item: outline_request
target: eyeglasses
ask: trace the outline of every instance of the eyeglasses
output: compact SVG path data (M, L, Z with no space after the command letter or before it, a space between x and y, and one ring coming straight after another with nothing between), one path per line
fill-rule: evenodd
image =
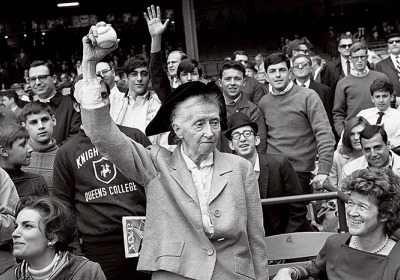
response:
M236 140L240 139L240 138L242 134L245 138L249 138L252 134L253 136L254 132L250 130L246 130L241 133L237 132L233 134L232 134L231 138L234 140Z
M48 76L52 76L49 74L45 74L47 75L40 75L36 77L31 77L27 79L29 79L29 83L32 85L36 83L36 80L38 80L42 83L45 83L47 79Z
M108 72L112 70L113 69L107 69L100 71L96 72L97 77L98 76L102 76L108 73Z
M351 44L344 44L342 45L338 46L341 48L349 48L353 45Z
M293 64L293 68L300 69L305 68L305 67L310 65L310 63L306 62L302 62L304 63L298 63L294 64L296 63Z
M307 48L306 50L302 49L295 49L295 51L302 52L305 54L309 53L308 52Z
M399 43L400 43L400 40L391 40L393 41L388 41L388 44Z
M352 59L359 60L361 59L362 60L366 59L368 56L366 55L362 56L351 56Z

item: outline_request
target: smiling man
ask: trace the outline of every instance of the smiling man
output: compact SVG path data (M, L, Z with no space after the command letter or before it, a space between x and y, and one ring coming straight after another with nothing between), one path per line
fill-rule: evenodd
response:
M314 189L310 185L311 178L315 188L320 190L331 169L332 165L335 142L328 118L321 100L314 90L299 86L293 83L289 77L290 61L284 53L274 53L265 58L264 62L269 84L269 93L260 100L259 106L264 113L267 130L267 149L269 153L277 153L282 154L288 158L293 166L297 174L304 193L312 193ZM318 174L312 179L311 171L315 170L315 163L318 153L319 163Z
M368 168L384 168L386 167L391 168L396 175L400 175L400 157L394 153L390 151L388 144L388 138L387 134L385 130L382 126L376 125L367 126L361 133L360 136L361 145L362 145L363 156L360 157L348 163L344 166L342 170L341 179L339 183L339 187L340 187L344 178L352 173L357 170Z

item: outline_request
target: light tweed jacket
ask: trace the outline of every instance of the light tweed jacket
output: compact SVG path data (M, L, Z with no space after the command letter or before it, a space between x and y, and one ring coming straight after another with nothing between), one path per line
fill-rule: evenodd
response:
M214 279L268 279L268 268L260 199L257 182L252 165L246 160L235 155L222 153L215 149L214 154L214 168L209 203L209 210L215 233L211 238L207 237L203 230L202 218L196 192L191 175L183 159L179 145L173 153L157 145L152 145L147 149L124 136L112 121L107 108L103 107L95 110L81 110L85 131L99 151L115 164L126 176L145 186L147 199L146 222L143 245L138 266L138 270L155 272L154 276L163 271L171 272L169 279L180 279L184 277L203 280Z

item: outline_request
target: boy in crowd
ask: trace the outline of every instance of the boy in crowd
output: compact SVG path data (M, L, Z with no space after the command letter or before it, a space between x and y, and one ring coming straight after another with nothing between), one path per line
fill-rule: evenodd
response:
M389 147L392 149L400 146L400 111L390 107L392 101L395 99L394 88L393 84L387 80L377 78L372 84L370 88L371 96L371 100L375 107L367 109L361 110L356 116L361 116L368 120L369 124L383 125L388 137Z
M44 103L37 101L35 101L24 106L21 116L22 125L28 130L30 136L28 142L33 151L31 152L30 165L22 167L22 170L43 175L51 192L53 185L53 170L54 160L58 147L56 141L53 137L53 132L56 125L56 120L52 108L48 103Z
M29 165L32 149L28 143L29 135L28 131L24 127L19 124L10 122L0 122L0 167L6 171L15 184L19 197L21 198L32 195L47 195L49 191L45 180L42 175L22 171L21 167Z

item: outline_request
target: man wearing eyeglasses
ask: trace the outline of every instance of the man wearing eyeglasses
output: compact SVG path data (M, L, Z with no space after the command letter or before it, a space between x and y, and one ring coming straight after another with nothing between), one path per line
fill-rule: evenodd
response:
M54 115L57 121L57 125L54 127L53 136L59 146L63 145L66 141L79 132L81 123L81 116L73 109L73 103L70 97L62 95L56 88L57 78L51 65L43 61L38 60L31 63L28 73L29 77L29 84L33 93L37 96L40 102L49 103L53 108Z
M386 74L393 85L394 86L395 96L400 96L400 33L392 33L388 35L387 40L389 56L376 64L375 70ZM390 106L398 108L400 101L399 98L395 99L392 105Z
M321 70L321 82L331 88L333 95L335 92L338 81L344 77L350 74L350 70L352 66L350 59L350 48L353 43L353 37L342 34L339 41L338 46L339 57L333 60L327 62L326 66Z
M279 154L259 153L256 148L260 142L260 137L257 135L258 127L257 123L251 121L247 115L241 112L235 112L230 118L228 124L228 129L225 134L229 140L229 146L232 151L239 156L244 158L251 162L258 179L260 195L262 199L267 198L297 195L303 194L302 190L295 171L287 158ZM307 213L307 209L305 203L292 203L287 205L279 205L263 206L263 215L264 227L266 236L284 233L303 231L313 231L306 217Z
M370 87L377 78L382 79L389 80L387 76L383 73L371 70L367 66L368 60L368 49L364 42L357 42L352 45L350 49L350 58L354 69L351 70L349 75L340 80L337 85L335 95L333 112L333 116L335 129L338 135L341 135L347 122L350 118L355 116L362 110L371 108L375 105L371 102L370 91Z

